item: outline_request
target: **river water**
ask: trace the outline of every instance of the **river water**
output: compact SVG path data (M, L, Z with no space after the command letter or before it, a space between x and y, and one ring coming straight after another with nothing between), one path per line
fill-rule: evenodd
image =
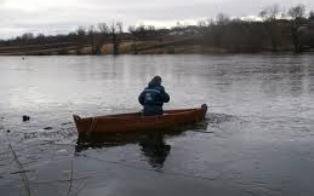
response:
M314 195L314 163L314 56L308 55L297 56L286 54L274 55L172 55L122 56L117 57L107 56L92 57L88 56L11 57L0 57L0 195L34 195L39 196L72 195L120 195L241 195ZM77 135L72 118L73 113L83 116L90 116L137 111L141 109L137 101L137 96L152 77L157 74L162 76L164 85L171 98L171 102L165 105L165 109L195 107L207 102L209 109L204 124L182 129L179 133L164 135L145 135L116 138L114 143L105 141L100 145L77 148ZM22 122L22 115L30 115L30 121Z

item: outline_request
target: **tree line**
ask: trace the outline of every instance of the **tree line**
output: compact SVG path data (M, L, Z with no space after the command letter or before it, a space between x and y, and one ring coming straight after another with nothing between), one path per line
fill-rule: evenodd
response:
M230 52L290 51L301 52L308 48L314 48L314 12L312 11L306 14L306 9L304 5L300 4L290 8L287 12L282 11L278 5L274 5L266 8L260 11L258 19L251 20L238 18L231 18L224 14L218 14L215 19L199 21L197 25L182 25L178 23L176 26L169 29L165 28L157 28L151 25L130 26L125 33L122 22L112 22L111 24L103 23L86 28L80 27L74 32L63 35L45 35L43 34L35 35L31 33L26 33L13 39L0 41L0 47L16 46L39 45L46 45L58 43L68 43L77 46L77 51L86 46L91 46L91 54L100 54L103 43L111 43L113 48L113 54L118 54L120 44L125 41L149 41L153 40L161 42L165 40L180 40L188 37L194 40L192 44L197 44L206 47L218 48Z
M312 11L306 16L306 10L304 5L298 5L289 9L286 13L281 11L278 5L274 5L264 9L259 13L260 21L252 20L242 20L238 18L232 19L223 14L218 14L216 21L211 21L208 25L204 24L204 37L208 44L217 47L224 48L230 51L237 52L256 52L269 50L273 52L291 50L292 47L295 52L302 52L305 47L314 47L314 12Z

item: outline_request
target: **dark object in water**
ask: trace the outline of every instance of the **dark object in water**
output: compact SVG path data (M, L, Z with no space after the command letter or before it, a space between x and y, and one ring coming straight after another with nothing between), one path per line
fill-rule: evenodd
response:
M10 133L12 131L8 129L7 132L8 133Z
M166 129L189 125L200 122L205 119L205 117L207 110L207 105L203 104L200 108L187 109L173 110L164 111L164 115L148 116L144 116L140 113L133 113L113 115L84 118L80 118L78 115L73 115L77 130L79 134L106 133L125 133L146 131Z
M30 120L30 116L24 115L21 117L23 118L23 122L29 121Z
M52 130L54 128L52 127L45 127L44 130Z
M32 172L32 170L20 170L18 171L12 172L9 174L18 174L25 173Z

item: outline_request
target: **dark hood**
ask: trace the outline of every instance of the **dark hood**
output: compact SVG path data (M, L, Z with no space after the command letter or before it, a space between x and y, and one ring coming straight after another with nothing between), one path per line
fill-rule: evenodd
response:
M152 80L153 81L149 82L148 86L149 88L159 86L161 86L161 82L160 81L156 81Z
M148 87L152 87L161 86L161 82L162 80L160 76L154 76L150 82L149 81Z

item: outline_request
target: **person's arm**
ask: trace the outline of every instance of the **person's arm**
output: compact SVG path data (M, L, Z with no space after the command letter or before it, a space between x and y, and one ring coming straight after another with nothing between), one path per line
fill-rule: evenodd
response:
M170 101L170 97L168 93L167 93L164 88L163 86L161 91L162 97L162 101L166 103Z
M141 105L144 105L144 98L145 94L144 91L139 95L138 100Z

